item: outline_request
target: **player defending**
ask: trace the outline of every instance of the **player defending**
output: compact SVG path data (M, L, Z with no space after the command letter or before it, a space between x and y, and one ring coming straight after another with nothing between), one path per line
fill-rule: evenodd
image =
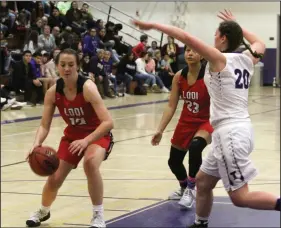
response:
M228 194L234 204L239 207L243 207L261 210L275 210L280 211L280 198L270 193L258 191L249 191L248 183L257 175L257 171L249 157L253 149L253 131L248 109L248 90L250 81L254 71L254 64L258 63L265 51L265 45L255 34L251 33L239 25L230 11L221 12L218 16L224 20L219 26L215 34L215 47L211 47L195 37L177 27L154 23L147 23L134 20L134 24L140 28L145 30L156 29L165 33L181 41L197 52L208 61L206 68L204 79L206 85L211 99L210 116L210 122L214 129L212 136L212 148L203 162L199 172L196 177L196 185L197 189L196 202L196 216L195 221L192 227L207 227L213 201L213 190L220 179L221 179ZM241 53L235 53L242 43L246 46L247 50ZM243 35L250 44L248 46L243 39Z

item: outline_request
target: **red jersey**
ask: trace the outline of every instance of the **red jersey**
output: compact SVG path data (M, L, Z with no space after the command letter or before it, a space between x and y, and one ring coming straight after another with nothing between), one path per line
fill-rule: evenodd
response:
M209 112L210 106L210 98L206 87L204 83L205 65L202 65L196 82L192 86L188 85L188 81L187 77L188 73L188 67L184 68L181 73L178 83L180 95L184 102L184 103L179 122L183 123L198 122L203 122L208 121L210 116Z
M62 78L57 80L56 91L55 103L59 110L60 114L64 120L66 122L67 126L64 131L65 136L72 140L76 140L85 138L86 136L90 134L100 125L100 121L97 116L90 102L86 102L83 95L83 86L87 79L78 76L77 85L77 94L75 98L71 101L66 98L63 91L64 87L64 82Z

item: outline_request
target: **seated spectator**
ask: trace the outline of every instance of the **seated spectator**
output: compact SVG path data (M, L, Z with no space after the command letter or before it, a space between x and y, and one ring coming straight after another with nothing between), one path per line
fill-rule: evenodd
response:
M37 1L36 0L35 7L32 11L31 15L32 19L32 21L35 21L37 17L38 18L43 18L41 17L45 16L43 3L39 1Z
M75 33L79 34L83 33L86 29L82 27L82 12L78 9L78 5L76 1L72 1L70 9L68 10L66 14L66 18L68 25L70 25Z
M0 10L0 23L8 28L7 29L8 32L11 31L12 27L12 20L9 14L9 9L7 5L7 2L5 1L1 1Z
M42 83L36 77L33 72L31 64L31 59L32 55L30 51L28 50L27 50L23 52L23 57L22 61L15 63L15 65L13 71L12 85L16 92L24 92L24 101L33 103L32 104L32 106L37 106L35 105L41 101L42 101Z
M178 43L177 45L174 41L174 38L169 36L166 38L168 39L168 43L164 44L161 50L162 57L163 56L167 54L170 56L172 54L176 55L175 56L179 55L179 52L180 54Z
M88 13L89 5L87 3L83 3L81 8L82 18L82 22L86 25L90 23L91 23L94 28L94 26L93 17L91 13L89 11Z
M89 74L91 66L90 65L90 56L87 54L83 55L83 56L80 66L80 75L81 75L88 78L91 76Z
M8 45L8 41L4 38L4 36L3 32L0 31L0 74L9 74L9 70L11 61L12 58L7 46Z
M112 74L113 65L113 61L111 57L111 52L109 51L105 51L104 54L103 60L102 62L105 74L106 74L109 79L113 84L113 85L115 96L116 96L120 95L117 93L117 83L116 76Z
M136 61L137 67L137 72L141 74L148 75L149 77L149 78L146 83L147 84L150 86L151 84L152 86L152 92L158 93L161 92L168 93L169 91L164 85L162 81L159 76L149 73L147 73L145 69L146 67L146 60L148 59L148 55L147 52L142 52L140 55L140 59L139 57Z
M96 55L96 50L100 48L100 40L96 33L96 29L92 28L89 30L89 34L85 35L85 37L83 39L83 52L84 54L88 54L91 57Z
M111 55L115 63L119 63L120 61L119 56L116 51L116 50L112 48L115 46L115 41L113 40L106 40L106 32L105 28L103 28L99 30L99 32L98 36L100 40L100 47L110 51L111 53Z
M151 73L155 75L156 74L155 67L155 61L154 61L152 52L148 52L148 56L147 58L146 65L145 69L147 73Z
M63 29L64 28L68 25L67 24L66 20L64 16L60 14L59 9L55 7L54 9L53 7L52 13L48 19L48 25L53 29L54 27L58 27Z
M48 65L48 64L51 60L51 55L49 53L45 52L42 56L41 73L41 77L38 79L42 82L43 86L43 93L45 94L46 92L51 86L55 84L56 80L56 78L50 77L48 77L49 75L47 71Z
M23 51L30 50L33 55L39 48L38 41L38 35L39 35L37 31L33 30L32 30L26 41L24 46Z
M95 24L95 27L97 30L98 31L104 28L104 21L102 19L98 19Z
M103 65L102 63L104 54L104 50L100 49L98 50L97 51L97 56L93 56L90 60L90 76L95 82L102 98L103 98L106 96L110 98L114 98L115 97L109 87L109 80L107 76L104 71Z
M152 41L151 46L148 50L148 52L152 53L152 57L155 58L155 52L160 49L157 47L157 42L156 41Z
M51 59L46 63L45 68L45 76L48 78L52 78L55 82L59 77L56 69L55 60L55 59L60 52L60 50L61 49L58 48L54 49L54 50L51 55Z
M55 39L55 43L57 47L61 45L62 41L62 38L60 34L60 28L56 26L54 28L53 26L52 33L52 34Z
M43 27L42 18L38 18L37 17L36 22L35 24L32 24L31 29L37 31L40 36L43 32Z
M140 39L140 43L133 48L132 51L136 57L136 58L140 58L140 54L143 52L146 52L146 47L148 40L148 36L146 35L141 35Z
M166 87L171 88L173 78L174 74L174 73L171 67L171 61L173 61L168 54L165 54L163 59L161 61L161 70L159 74L159 75L163 82Z
M55 39L51 33L50 35L50 26L46 25L42 28L44 28L44 30L43 34L40 35L38 39L38 44L39 48L48 52L51 53L54 48L55 50L56 46Z
M143 84L146 83L144 82L149 83L149 78L151 77L145 74L137 73L137 66L135 61L133 52L129 51L123 58L121 58L120 62L117 67L117 80L119 80L125 84L126 86L126 93L129 93L131 80L132 81L135 81L139 84L137 85L142 85L146 87L148 87L148 84Z
M38 79L42 77L41 70L42 59L42 55L41 52L38 51L34 53L30 62L32 68L33 74Z
M66 41L67 42L63 42L60 47L61 50L64 50L70 48L76 51L78 51L78 44L79 43L75 42L74 37L74 35L70 34L72 35L69 35Z

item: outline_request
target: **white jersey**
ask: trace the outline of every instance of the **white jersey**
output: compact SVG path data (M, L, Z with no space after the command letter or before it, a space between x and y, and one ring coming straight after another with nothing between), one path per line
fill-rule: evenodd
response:
M207 64L205 74L204 80L208 90L211 99L210 112L210 123L214 128L219 125L227 123L236 122L246 121L250 122L250 118L248 110L248 93L250 82L254 72L254 66L252 60L246 55L242 53L224 53L227 61L224 69L220 72L215 73L209 71L209 63Z

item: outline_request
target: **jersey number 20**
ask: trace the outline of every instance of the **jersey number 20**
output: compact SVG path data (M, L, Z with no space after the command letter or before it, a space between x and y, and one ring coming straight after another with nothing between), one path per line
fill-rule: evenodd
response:
M238 76L238 77L235 83L235 88L240 89L244 89L242 88L248 89L249 85L249 79L250 73L246 70L245 69L242 71L239 69L235 69L234 73Z
M187 105L187 109L191 112L194 113L198 113L199 111L199 104L195 102L187 101L186 100Z

